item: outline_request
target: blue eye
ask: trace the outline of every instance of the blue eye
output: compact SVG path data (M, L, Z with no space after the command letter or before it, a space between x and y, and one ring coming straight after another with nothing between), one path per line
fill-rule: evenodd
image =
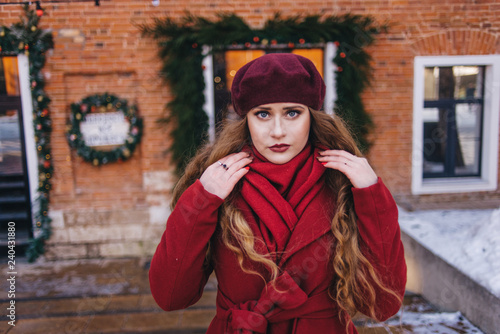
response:
M301 114L300 113L300 112L296 110L291 110L287 112L288 116L294 118L292 117L296 117Z
M255 113L256 116L260 118L266 118L269 114L268 112L264 111L259 111Z

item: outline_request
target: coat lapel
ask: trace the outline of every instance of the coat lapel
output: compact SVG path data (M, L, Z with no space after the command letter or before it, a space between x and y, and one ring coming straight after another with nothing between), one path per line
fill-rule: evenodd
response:
M291 257L299 251L331 231L331 223L334 213L334 201L324 187L309 204L307 208L303 212L290 236L286 249L280 263L281 266L285 264Z

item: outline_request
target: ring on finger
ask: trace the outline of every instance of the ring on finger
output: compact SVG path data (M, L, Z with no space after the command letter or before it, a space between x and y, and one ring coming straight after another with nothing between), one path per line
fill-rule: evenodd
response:
M221 166L227 171L229 167L225 164L220 161L217 161L220 166Z

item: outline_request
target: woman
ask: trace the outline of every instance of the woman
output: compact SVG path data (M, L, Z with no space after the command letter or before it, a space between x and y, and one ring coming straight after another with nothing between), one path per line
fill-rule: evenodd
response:
M151 262L150 283L152 293L159 306L165 310L182 309L194 304L201 296L209 275L214 271L218 279L217 313L206 333L357 333L350 317L359 311L381 321L395 314L400 308L406 280L406 268L397 217L397 208L390 193L358 150L353 140L339 119L320 112L325 93L325 85L314 65L306 58L291 54L268 54L248 63L237 72L232 85L233 107L242 120L225 126L215 143L202 149L187 167L174 192L173 209L160 243Z

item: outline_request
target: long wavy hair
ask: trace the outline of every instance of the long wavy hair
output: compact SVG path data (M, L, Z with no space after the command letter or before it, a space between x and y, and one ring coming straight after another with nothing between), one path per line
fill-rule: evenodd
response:
M332 198L336 198L336 211L331 223L331 229L336 241L331 252L331 265L336 275L329 290L330 297L338 303L342 311L339 316L345 320L346 313L352 317L360 307L372 317L376 319L375 306L375 288L388 292L400 301L401 297L394 291L384 286L375 271L373 266L360 250L357 223L351 188L352 184L344 174L334 169L326 169L325 174L325 184L332 191ZM235 253L243 271L263 276L243 263L249 260L269 268L271 282L277 278L280 270L269 254L259 254L254 247L256 240L248 224L241 213L233 204L234 195L238 193L240 181L220 208L219 218L223 244ZM205 145L189 163L174 190L172 205L172 209L184 191L200 177L207 167L229 154L239 152L246 144L252 144L246 118L236 121L226 121L214 143ZM322 145L331 149L344 150L358 156L362 156L354 140L342 120L338 116L333 117L322 112L310 109L311 120L310 141L313 145ZM207 262L211 262L210 247L207 253ZM347 331L350 322L346 322Z

